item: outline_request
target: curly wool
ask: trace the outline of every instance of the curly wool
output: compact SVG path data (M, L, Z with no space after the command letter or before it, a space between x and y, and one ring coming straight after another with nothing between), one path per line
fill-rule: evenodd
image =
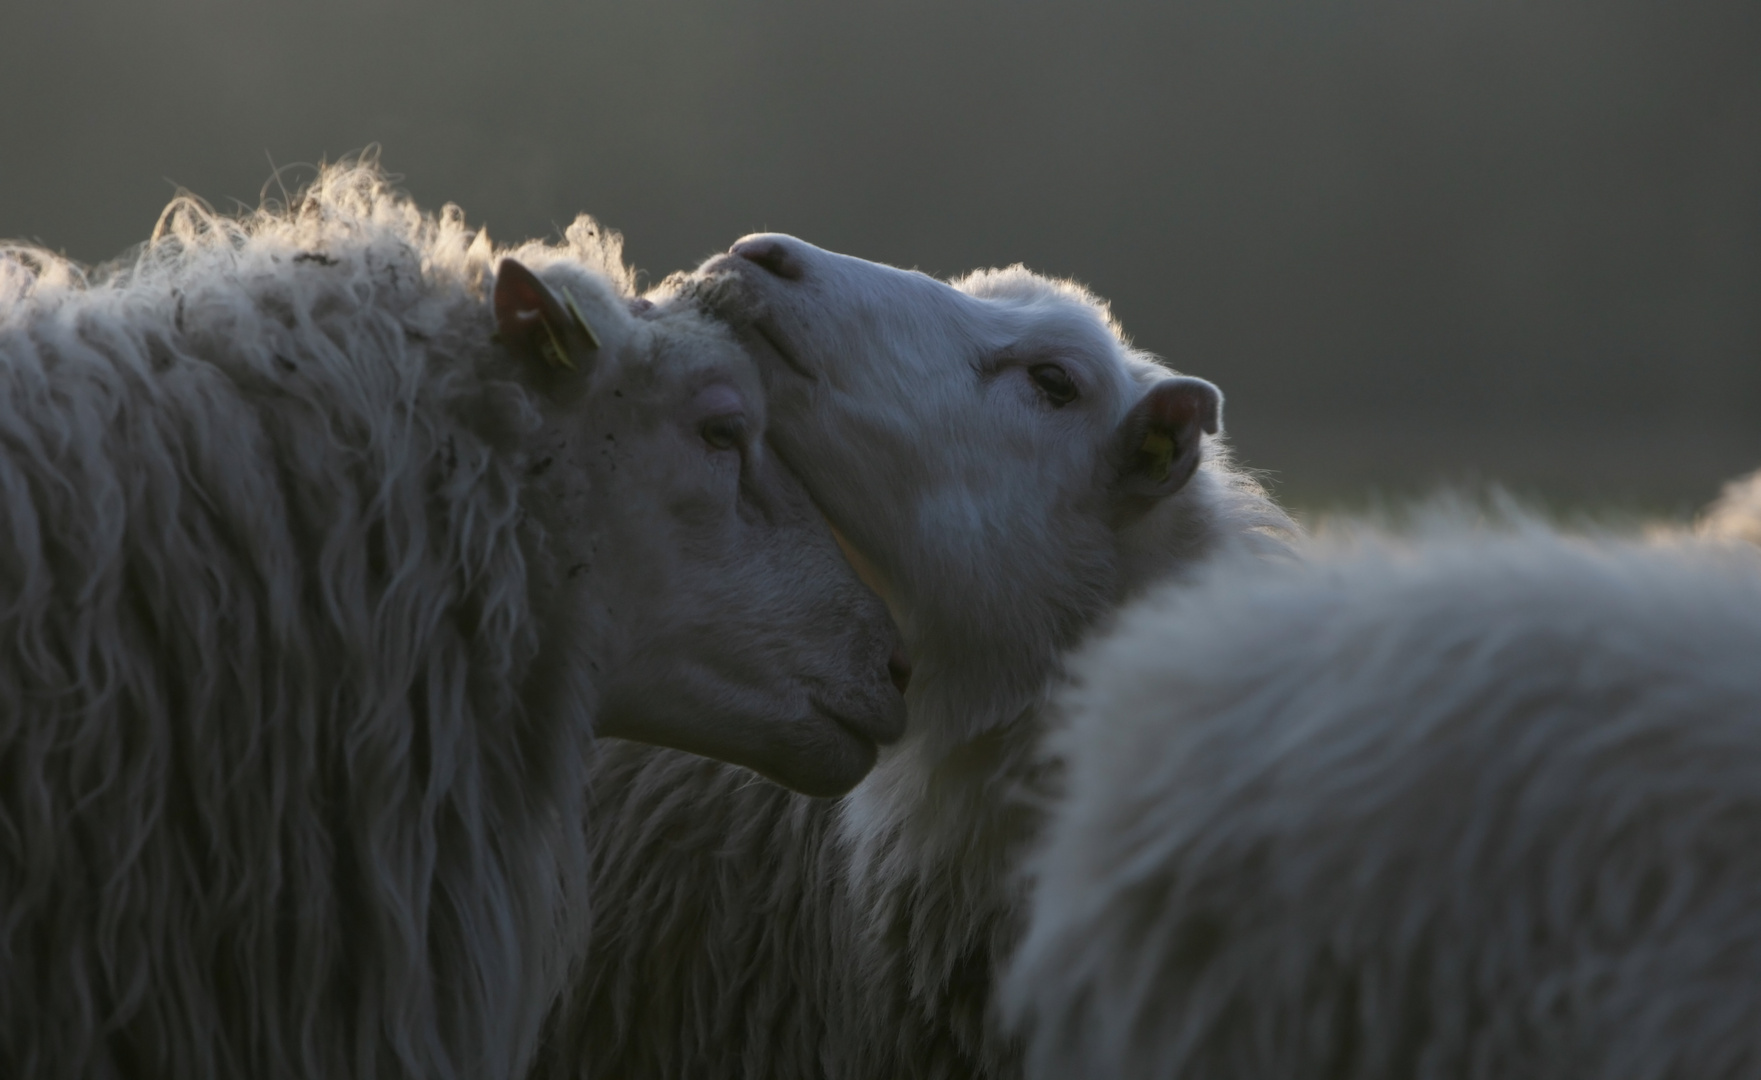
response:
M171 203L148 245L95 273L32 246L0 248L0 640L0 1073L8 1076L499 1077L520 1069L566 955L560 911L583 884L587 688L549 677L528 578L543 543L522 515L516 436L537 422L520 389L482 373L493 327L484 299L493 249L455 207L423 214L368 161L330 167L290 203L228 219L186 196ZM552 252L627 285L616 242L583 217Z
M919 568L943 572L944 615L965 619L914 645L910 731L847 798L813 801L714 764L648 747L608 746L593 777L593 894L600 899L589 961L559 1008L534 1077L561 1078L1007 1078L1021 1075L1019 1043L994 1023L995 970L1012 952L1025 911L1018 865L1042 826L1040 742L1046 701L1062 679L1061 653L1154 579L1191 577L1206 561L1242 548L1266 559L1284 555L1296 528L1216 437L1205 442L1202 465L1180 492L1117 533L1082 502L1059 493L1047 467L995 469L994 447L1009 444L974 403L913 377L900 401L868 395L836 409L829 391L793 422L825 422L823 441L801 456L877 520L908 522L920 486L946 496L950 515L928 530ZM1094 368L1135 389L1170 373L1126 344L1101 302L1086 290L1015 268L972 275L957 288L1009 304L995 315L1016 340L1086 348ZM899 373L911 358L941 355L904 335L951 317L918 294L868 290L860 269L847 291L812 309L814 325L848 330L830 354L863 370ZM971 446L983 447L980 493L927 480ZM866 477L830 475L855 448L866 462L889 464ZM1045 442L1072 457L1092 451L1087 438L1064 434ZM988 327L962 319L948 328L958 340ZM839 258L788 239L801 259ZM962 532L960 519L992 522L989 532ZM1068 472L1092 485L1090 458ZM786 394L772 383L772 408L783 414ZM862 319L838 306L862 298ZM1085 507L1046 524L1063 505ZM773 429L780 441L790 437L786 418ZM815 494L836 523L836 506Z
M1447 515L1427 517L1416 536L1362 528L1315 544L1302 564L1221 567L1194 587L1160 591L1128 613L1114 634L1073 664L1078 685L1064 702L1071 719L1052 744L1068 765L1067 786L1032 868L1037 877L1029 928L1003 993L1028 1043L1029 1077L1739 1077L1761 1069L1761 1005L1753 988L1761 938L1761 559L1745 545L1561 535L1531 521L1489 532Z

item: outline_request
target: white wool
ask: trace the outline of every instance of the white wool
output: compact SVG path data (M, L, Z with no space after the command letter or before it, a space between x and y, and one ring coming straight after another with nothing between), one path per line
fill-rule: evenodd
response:
M1034 1077L1599 1077L1748 1076L1761 1069L1761 915L1761 556L1747 546L1566 535L1528 519L1489 529L1454 513L1430 515L1405 534L1367 526L1335 530L1311 546L1303 563L1221 563L1194 585L1156 590L1076 662L1051 754L1064 764L1063 791L1031 867L1037 882L1027 931L1004 986Z
M434 219L393 193L370 165L327 169L292 206L226 219L185 197L169 206L153 242L93 276L42 250L13 247L0 256L0 486L8 522L0 548L10 585L4 612L0 808L9 853L0 859L0 1041L8 1075L497 1075L523 1056L557 971L558 916L583 883L580 809L586 726L569 714L592 707L573 684L551 706L529 710L522 694L543 646L527 588L518 499L520 463L497 444L534 423L516 388L487 381L468 359L488 337L480 293L490 248L453 210Z
M766 366L775 444L876 575L905 637L913 666L907 735L848 798L814 803L706 764L631 747L611 755L596 778L593 813L618 824L599 832L594 860L595 894L608 898L589 962L557 1024L543 1076L686 1077L714 1074L814 1078L1015 1075L1015 1048L991 1023L992 969L1011 949L1020 915L1014 866L1037 831L1041 710L1061 678L1061 656L1139 590L1228 551L1280 552L1294 528L1249 475L1232 466L1220 436L1186 430L1197 472L1148 498L1121 498L1113 452L1126 417L1174 372L1127 345L1103 303L1083 288L1009 267L948 283L819 250L792 238L758 238L781 245L768 268L738 254L709 263L700 279ZM1048 405L1029 376L1038 363L1062 364L1081 392L1067 407Z
M330 167L288 204L230 218L180 197L145 247L94 273L34 247L0 248L0 754L0 1077L500 1078L522 1073L564 972L582 955L590 726L623 694L638 729L656 696L707 727L714 747L828 788L860 778L879 740L902 712L884 668L894 640L880 603L862 589L804 494L764 452L760 376L725 328L685 296L634 311L616 238L582 217L560 242L513 251L581 310L602 344L572 353L572 376L495 344L490 275L500 254L452 208L425 215L368 163ZM743 402L751 445L707 447L689 407L712 381L716 416Z

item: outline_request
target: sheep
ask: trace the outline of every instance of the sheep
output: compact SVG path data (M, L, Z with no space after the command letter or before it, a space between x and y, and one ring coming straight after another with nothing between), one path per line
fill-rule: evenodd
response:
M1748 545L1562 534L1529 520L1486 530L1440 514L1410 535L1364 527L1314 544L1305 560L1273 568L1221 563L1196 584L1152 593L1077 661L1048 754L1062 764L1064 789L1029 871L1036 880L1027 931L1002 985L1004 1008L1025 1037L1032 1078L1749 1077L1761 1071L1761 553Z
M1726 484L1719 498L1706 510L1698 524L1699 531L1704 535L1761 544L1761 472L1755 472Z
M820 250L790 237L750 237L701 269L696 286L740 331L766 371L775 442L889 605L904 634L912 667L907 734L847 798L810 801L704 762L630 746L608 753L594 780L593 817L616 824L597 833L592 874L602 906L589 962L553 1021L537 1076L829 1078L1016 1075L1017 1049L991 1022L992 970L1011 948L1021 913L1013 868L1040 824L1034 803L1042 709L1065 649L1147 583L1234 548L1280 552L1295 528L1248 475L1231 466L1220 435L1222 394L1208 381L1174 374L1128 346L1102 303L1082 288L1015 268L975 273L952 284Z
M185 197L170 204L152 241L111 267L91 272L29 245L0 250L0 637L0 1076L19 1077L495 1078L523 1075L545 1013L589 928L586 801L592 730L716 753L818 795L848 789L904 725L904 704L886 668L898 642L884 607L855 577L808 497L762 442L767 419L758 371L738 343L688 295L634 299L616 236L580 217L560 241L497 252L454 206L432 216L393 190L371 160L329 167L287 205L226 218Z

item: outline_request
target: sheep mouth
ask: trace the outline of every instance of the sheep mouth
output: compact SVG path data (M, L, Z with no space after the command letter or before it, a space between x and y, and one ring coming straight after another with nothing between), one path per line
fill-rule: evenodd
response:
M830 721L864 746L876 748L897 742L904 735L904 726L902 718L896 721L883 717L865 720L858 720L830 707L821 699L813 698L809 700L815 714Z
M810 699L808 715L815 721L810 729L798 723L791 731L755 755L725 759L750 768L774 782L812 798L838 798L848 793L870 773L880 754L874 724L857 720L815 698Z

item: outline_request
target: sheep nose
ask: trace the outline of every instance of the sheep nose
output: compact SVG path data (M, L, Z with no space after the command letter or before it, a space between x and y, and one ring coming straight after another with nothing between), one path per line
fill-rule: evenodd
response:
M730 250L731 253L754 263L776 276L788 280L799 280L803 274L803 263L785 241L776 237L761 236L745 238L735 243Z
M895 686L902 695L906 692L910 682L911 674L911 665L905 651L901 648L894 650L888 661L887 667L890 678Z

